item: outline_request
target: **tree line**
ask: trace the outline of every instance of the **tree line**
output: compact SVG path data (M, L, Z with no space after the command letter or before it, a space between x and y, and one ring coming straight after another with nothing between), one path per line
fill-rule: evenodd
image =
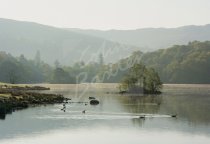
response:
M186 45L175 45L167 49L161 49L153 52L143 53L139 51L134 52L131 56L120 60L118 62L114 63L105 64L103 58L103 54L99 54L98 61L94 62L85 63L84 61L77 62L71 66L63 66L57 59L53 66L43 62L41 58L41 55L38 50L37 52L32 60L28 59L23 55L18 57L14 57L11 55L4 52L0 52L0 82L17 83L72 83L95 82L116 83L121 82L124 77L130 73L130 69L136 64L140 64L145 65L148 69L152 68L159 74L160 80L164 83L210 83L210 79L209 75L210 71L210 41L203 42L195 41L194 42L190 42Z

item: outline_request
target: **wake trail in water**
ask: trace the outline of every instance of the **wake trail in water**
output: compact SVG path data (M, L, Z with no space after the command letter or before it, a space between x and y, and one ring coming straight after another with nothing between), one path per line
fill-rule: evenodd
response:
M81 111L69 111L71 112L66 112L62 114L54 115L56 114L41 116L37 116L34 118L41 119L62 119L81 120L106 120L123 119L136 119L142 117L142 116L146 118L168 118L172 116L168 115L153 114L139 113L124 113L106 112L99 112L89 111L84 114L81 113Z

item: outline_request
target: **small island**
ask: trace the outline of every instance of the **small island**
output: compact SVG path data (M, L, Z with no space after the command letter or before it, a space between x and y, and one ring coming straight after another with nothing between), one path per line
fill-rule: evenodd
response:
M138 93L145 94L159 94L161 93L162 83L158 74L153 68L148 68L143 64L139 63L141 64L134 64L128 71L128 72L123 78L120 84L119 85L120 94L126 93L135 94L140 94Z
M4 118L6 114L14 112L16 110L22 109L26 108L30 106L43 105L49 104L62 103L65 99L62 95L52 94L41 93L37 91L44 90L49 90L49 88L47 88L39 86L21 86L4 84L2 85L0 85L0 117L3 118ZM36 92L33 91L35 90Z

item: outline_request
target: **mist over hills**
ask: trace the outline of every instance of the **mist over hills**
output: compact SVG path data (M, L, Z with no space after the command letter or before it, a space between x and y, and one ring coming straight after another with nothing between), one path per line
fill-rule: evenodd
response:
M87 63L79 62L72 66L56 66L58 67L51 66L41 61L39 57L33 60L28 60L22 55L19 57L15 57L5 52L0 52L0 81L10 83L41 83L45 82L50 83L73 83L94 82L117 83L121 82L126 74L128 74L130 66L136 63L140 63L145 65L149 68L153 68L157 71L161 79L164 83L197 84L201 83L210 84L210 79L209 75L210 71L210 41L203 42L195 41L190 43L187 45L176 45L167 49L163 49L152 52L143 53L138 51L134 52L131 56L123 59L115 63L109 64L104 64L102 58L100 62L91 63Z
M6 82L10 82L11 76L19 77L15 81L19 83L48 82L63 83L75 83L77 75L80 73L86 72L88 77L87 82L90 82L93 77L103 75L104 72L118 72L116 76L104 81L107 82L119 82L126 71L118 71L119 65L124 58L126 64L130 64L129 58L136 54L147 66L155 68L159 73L162 80L166 83L209 83L210 81L208 77L210 69L209 67L210 59L209 60L210 52L210 42L204 40L210 40L210 25L202 26L188 26L171 29L143 29L127 31L120 31L116 30L108 31L92 31L101 33L102 36L90 34L92 30L88 31L84 30L58 28L29 22L24 22L5 19L0 19L0 64L1 74L0 81ZM135 42L142 43L144 39L152 48L159 50L143 53L140 51L149 51L149 49L143 49L144 45L136 44ZM56 60L59 60L61 66L55 67L52 66ZM41 59L38 57L35 58L37 51L40 51ZM103 61L101 58L101 64L99 57L103 53ZM187 43L187 45L177 45L180 43ZM174 46L168 47L165 46L170 44ZM129 40L130 44L125 44ZM109 38L108 35L110 31Z
M70 65L78 61L83 61L88 62L93 61L97 61L99 53L103 53L105 62L111 62L116 61L124 57L128 56L131 52L139 49L138 47L134 46L127 45L121 44L117 42L113 42L105 39L87 35L62 29L30 22L26 22L4 19L0 19L0 50L8 52L15 56L18 56L22 54L27 58L34 59L35 55L38 50L40 51L42 60L50 64L54 64L55 60L59 60L60 63L64 65Z
M192 26L194 25L180 27L176 28L147 28L132 30L110 30L106 31L94 30L72 29L69 29L69 30L92 36L100 37L103 38L121 43L132 45L136 46L141 48L141 51L153 51L159 49L166 48L170 47L174 45L179 45L186 44L191 41L197 40L199 41L203 41L210 40L210 24L206 25L200 26Z
M171 47L171 46L181 44L186 44L191 41L197 40L202 41L210 40L210 25L198 26L187 26L176 28L151 28L132 30L111 30L107 31L74 29L68 28L69 29L59 28L53 27L30 22L17 21L13 20L5 19L0 19L0 50L8 52L15 56L19 56L23 53L26 58L33 59L35 56L37 51L39 50L41 54L41 59L46 62L52 65L57 60L63 65L71 65L79 61L83 61L86 63L93 61L98 61L98 56L102 53L104 57L104 61L108 63L112 62L113 63L132 54L132 52L137 51L142 51L144 52Z

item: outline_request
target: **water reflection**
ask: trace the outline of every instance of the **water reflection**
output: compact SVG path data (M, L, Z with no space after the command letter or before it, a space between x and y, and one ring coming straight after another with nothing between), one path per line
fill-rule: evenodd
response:
M153 95L150 95L146 96L126 96L119 98L120 103L125 107L125 110L131 113L145 113L154 114L158 113L159 109L162 102L162 96Z
M129 131L127 135L130 136L134 131L139 134L142 134L142 130L148 132L155 132L152 134L158 134L160 131L165 132L171 132L201 135L207 136L209 139L210 127L210 113L209 115L210 108L209 85L204 87L192 85L186 86L176 86L166 85L164 88L164 93L160 95L139 96L110 94L106 94L107 90L114 92L116 86L104 85L95 86L84 95L80 97L76 97L74 91L75 85L65 85L63 86L47 85L53 88L50 92L61 93L67 97L72 98L72 101L82 101L87 102L89 96L93 96L100 100L100 104L96 106L86 105L83 103L74 103L66 104L66 112L61 111L62 104L56 105L51 105L31 108L13 113L12 115L7 115L6 120L0 120L0 143L4 139L20 137L21 139L25 135L38 134L38 136L44 133L48 133L59 130L66 134L64 131L71 133L75 131L82 131L82 133L87 130L93 130L96 134L97 132L108 128L111 133L114 129L119 132L124 131ZM171 118L171 114L178 114L177 118ZM145 119L138 118L142 115L145 115ZM86 114L81 112L86 109ZM104 132L108 134L108 131Z
M102 127L97 131L93 130L71 131L70 130L56 131L48 133L43 133L43 135L24 136L16 139L5 140L1 141L1 144L21 144L26 143L35 144L50 143L48 144L69 143L75 143L79 144L90 143L98 143L103 144L112 143L129 144L127 143L137 144L141 143L152 144L156 143L157 144L187 144L191 143L198 144L205 144L209 142L210 142L208 137L200 135L193 136L191 135L186 135L182 133L170 132L151 131L137 130L125 130L121 129L117 130L113 130Z
M5 120L6 116L6 114L0 114L0 120Z

